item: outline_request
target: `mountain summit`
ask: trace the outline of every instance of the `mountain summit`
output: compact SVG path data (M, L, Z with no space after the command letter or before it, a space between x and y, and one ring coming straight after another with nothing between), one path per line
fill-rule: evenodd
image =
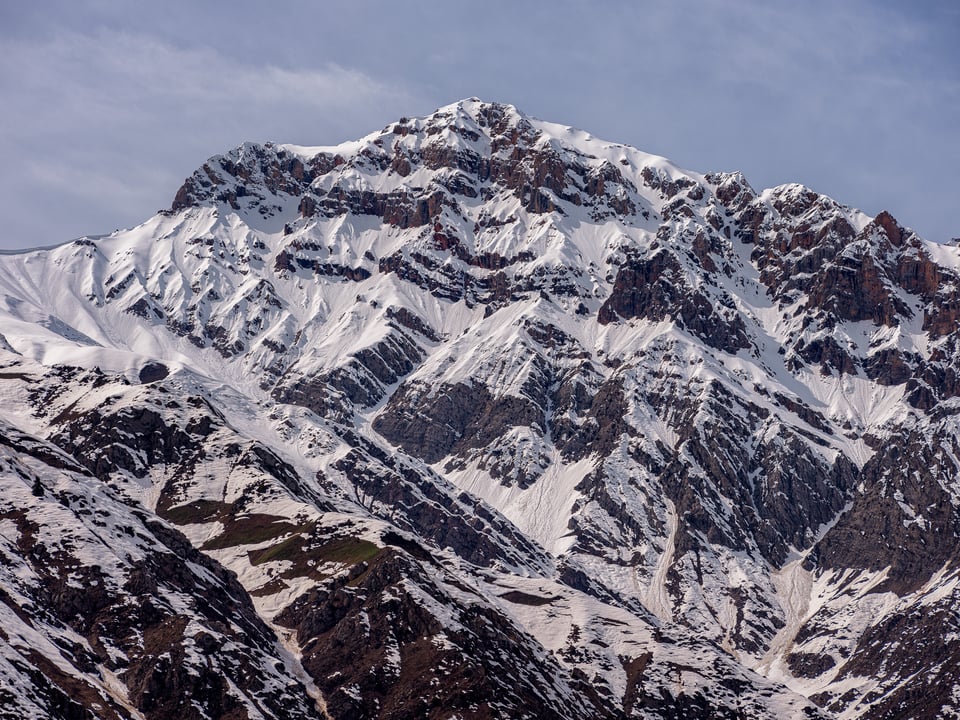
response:
M960 714L960 425L960 249L926 242L885 212L871 217L797 184L755 191L740 173L693 173L651 154L526 116L512 106L469 99L335 147L248 143L204 163L176 192L171 208L128 231L0 258L0 394L8 411L0 423L0 706L13 717L142 718L935 718Z

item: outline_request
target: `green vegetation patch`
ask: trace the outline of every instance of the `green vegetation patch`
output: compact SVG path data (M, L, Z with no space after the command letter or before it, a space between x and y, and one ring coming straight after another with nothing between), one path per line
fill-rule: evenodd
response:
M316 549L319 559L326 562L334 562L346 564L355 564L373 559L380 553L380 547L368 541L350 537L339 539L323 545Z
M200 549L207 551L260 543L283 536L301 529L278 516L257 513L238 517L228 521L223 532L205 543Z
M300 534L289 537L278 544L259 550L249 551L248 555L250 563L255 566L272 561L296 561L304 551L303 546L306 539Z
M353 565L374 559L379 555L382 549L373 543L353 537L340 538L319 544L312 544L312 538L305 534L296 534L272 546L257 550L248 551L248 557L251 564L255 566L269 562L287 561L292 565L284 569L279 577L286 579L297 577L309 577L319 580L325 577L317 568L324 563L330 562L347 565ZM267 591L267 585L262 590ZM259 594L270 594L266 592Z
M208 500L198 500L193 502L164 510L158 509L158 513L165 519L177 525L183 525L208 522L212 522L221 518L230 510L231 506L223 502Z

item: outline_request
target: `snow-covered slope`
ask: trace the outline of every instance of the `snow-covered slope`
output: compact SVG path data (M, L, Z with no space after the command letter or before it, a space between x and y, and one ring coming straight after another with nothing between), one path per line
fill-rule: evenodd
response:
M205 163L177 192L172 208L132 230L0 258L0 394L5 408L2 483L21 495L0 526L11 571L1 598L23 628L0 636L7 663L0 689L19 712L43 716L80 678L88 711L103 717L161 717L171 709L144 699L139 665L162 657L134 619L122 647L105 628L63 611L57 625L33 621L51 602L23 536L59 552L61 528L102 542L52 574L71 588L93 583L70 568L100 566L120 593L157 543L192 543L194 580L176 590L187 595L229 570L259 632L251 642L302 713L334 717L949 717L960 694L957 599L960 487L958 481L960 253L927 243L883 212L874 219L796 184L755 192L739 173L694 174L653 155L525 116L513 107L469 99L334 148L247 144ZM263 697L234 677L235 661L217 652L206 670L233 704L190 705L198 687L180 682L162 686L196 717L273 715L282 691L263 681ZM45 509L52 492L30 496L34 475L42 485L88 498L93 518ZM111 528L132 514L153 533L112 540L91 529L100 511ZM194 599L163 600L177 622L207 627ZM86 665L57 651L66 637L85 637ZM186 658L192 651L185 635L168 638Z

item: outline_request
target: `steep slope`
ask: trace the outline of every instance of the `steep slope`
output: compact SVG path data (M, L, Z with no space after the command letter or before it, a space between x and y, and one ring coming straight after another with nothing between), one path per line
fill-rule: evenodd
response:
M73 464L58 482L102 489L95 501L186 537L215 572L235 574L244 590L231 596L260 615L254 644L265 657L278 652L298 708L317 714L310 692L333 717L642 717L941 717L956 713L958 533L958 250L920 240L885 212L873 219L795 184L756 193L739 173L691 174L658 157L525 116L512 107L470 99L334 148L248 144L206 162L177 192L172 208L132 230L0 259L0 387L14 408L5 436L27 436ZM135 683L120 674L112 713L132 713ZM11 449L3 483L18 483L19 452ZM34 674L51 682L49 653ZM232 678L235 697L254 692ZM197 717L228 711L206 706Z
M0 642L0 693L4 717L35 718L66 717L268 717L303 718L319 716L313 702L293 672L293 667L234 576L190 546L185 537L143 510L130 506L56 447L18 432L5 423L0 430L4 490L0 514L3 529Z

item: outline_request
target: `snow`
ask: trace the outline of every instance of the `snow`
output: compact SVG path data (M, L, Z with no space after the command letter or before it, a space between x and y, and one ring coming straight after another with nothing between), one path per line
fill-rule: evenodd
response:
M488 473L474 466L445 473L456 486L482 499L500 511L524 533L552 554L559 556L569 550L576 538L567 529L573 506L579 496L575 489L592 467L592 461L588 458L569 465L559 459L559 454L554 451L552 462L533 484L525 489L503 485L490 477ZM442 463L438 463L434 468L439 472L443 472Z
M674 617L671 599L667 589L667 574L672 566L676 541L676 534L678 526L675 507L672 501L665 499L666 507L666 521L668 530L663 550L658 559L652 580L646 589L640 589L639 594L648 610L665 622L671 621Z
M271 627L277 635L279 648L285 664L287 668L296 679L303 683L309 696L314 700L316 708L324 720L332 720L329 716L325 699L314 681L304 669L302 663L302 651L296 640L296 632L271 623Z
M811 572L803 568L806 557L799 557L770 575L785 615L785 624L773 639L755 670L783 682L788 682L793 678L785 668L784 661L791 650L796 636L803 623L807 620L813 583Z

